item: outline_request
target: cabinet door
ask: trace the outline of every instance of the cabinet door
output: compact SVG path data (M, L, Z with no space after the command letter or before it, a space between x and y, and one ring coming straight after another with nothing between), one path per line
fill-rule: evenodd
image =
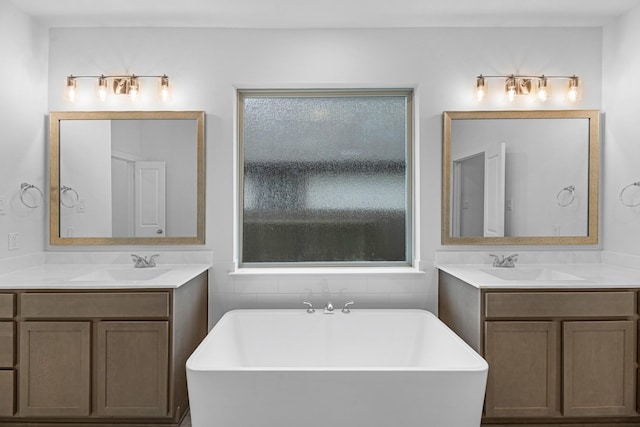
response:
M98 322L96 335L97 345L97 366L96 377L97 413L101 416L166 416L168 405L168 322L164 321Z
M629 415L634 413L635 395L634 391L635 335L635 323L631 321L573 321L563 323L564 356L563 360L564 378L564 415L569 416L606 416Z
M487 417L541 417L558 415L559 384L558 375L559 358L558 347L558 323L545 321L533 322L490 321L485 323L485 357L489 365L488 381L486 392L485 412Z
M14 370L0 370L0 417L7 416L12 416L14 413L14 398L15 394L14 377Z
M19 389L19 408L21 416L89 416L90 406L90 322L20 322Z

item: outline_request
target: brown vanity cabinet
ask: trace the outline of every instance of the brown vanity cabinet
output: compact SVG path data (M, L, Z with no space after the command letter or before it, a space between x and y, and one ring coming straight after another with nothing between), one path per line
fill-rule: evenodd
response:
M0 425L39 427L60 425L149 426L177 426L188 408L185 362L207 333L207 273L205 272L176 289L62 290L15 290L11 295L11 322L3 319L3 299L0 293L0 416Z
M618 423L640 423L640 416L636 408L637 326L636 290L578 289L567 290L553 289L478 289L444 272L440 272L439 303L439 317L486 359L489 365L483 425L513 425L519 423L565 425L614 425Z

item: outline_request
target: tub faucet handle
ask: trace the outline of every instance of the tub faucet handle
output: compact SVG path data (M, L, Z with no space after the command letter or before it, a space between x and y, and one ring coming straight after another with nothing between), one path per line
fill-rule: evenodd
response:
M350 302L346 302L343 309L342 308L342 313L348 314L352 311L347 307L354 304L354 301L348 301Z
M311 302L307 301L303 301L303 304L307 305L308 307L306 311L308 312L306 313L314 313L315 311L315 309L313 307Z

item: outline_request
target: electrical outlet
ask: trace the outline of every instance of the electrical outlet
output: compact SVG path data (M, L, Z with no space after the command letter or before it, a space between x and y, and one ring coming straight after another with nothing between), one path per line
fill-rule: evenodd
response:
M77 213L84 213L85 211L85 201L83 200L78 200L76 208Z
M8 249L11 250L15 250L19 249L19 234L17 233L9 233L8 238Z

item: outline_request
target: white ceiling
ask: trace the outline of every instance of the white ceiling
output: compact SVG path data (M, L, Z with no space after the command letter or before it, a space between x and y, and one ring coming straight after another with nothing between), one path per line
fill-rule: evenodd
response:
M565 26L602 26L640 4L639 0L396 0L13 0L16 6L31 15L49 27L116 27L121 26L255 28L397 28L430 27L542 27Z

